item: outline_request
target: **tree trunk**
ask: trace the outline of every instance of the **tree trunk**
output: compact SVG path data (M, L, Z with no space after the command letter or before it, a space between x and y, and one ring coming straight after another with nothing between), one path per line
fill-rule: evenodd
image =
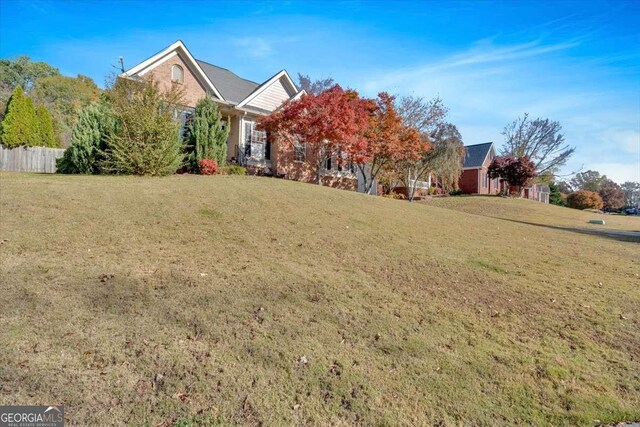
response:
M322 165L324 162L322 161L317 164L316 175L316 184L318 185L322 185L321 172Z

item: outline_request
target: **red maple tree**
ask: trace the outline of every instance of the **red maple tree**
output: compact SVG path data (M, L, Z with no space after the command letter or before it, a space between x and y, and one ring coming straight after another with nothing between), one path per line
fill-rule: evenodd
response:
M310 94L304 95L299 99L287 102L277 111L259 120L259 126L275 135L279 143L285 143L292 147L296 144L304 144L307 159L314 164L316 171L316 183L321 184L321 170L327 159L335 158L340 164L348 160L359 163L366 163L369 159L366 149L367 143L364 132L368 129L371 105L369 101L361 99L355 91L343 90L338 84L318 95Z
M498 156L493 159L488 169L489 178L500 178L507 182L509 185L518 187L518 195L520 195L523 187L528 185L537 175L535 170L535 166L529 158L525 156L518 158L511 156Z
M375 100L365 100L369 111L369 125L365 133L367 143L360 154L360 158L352 160L360 169L365 193L370 193L377 177L383 169L393 163L415 154L414 150L419 146L419 137L416 131L412 132L404 124L394 105L395 97L385 92L380 92Z

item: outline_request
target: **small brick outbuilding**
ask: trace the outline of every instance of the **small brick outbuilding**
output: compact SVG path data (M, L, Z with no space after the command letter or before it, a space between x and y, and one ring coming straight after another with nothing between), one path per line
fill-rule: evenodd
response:
M500 184L499 179L490 179L488 175L488 168L492 161L496 156L494 144L491 142L487 143L465 146L466 152L462 174L459 179L459 188L466 194L498 194L500 191Z

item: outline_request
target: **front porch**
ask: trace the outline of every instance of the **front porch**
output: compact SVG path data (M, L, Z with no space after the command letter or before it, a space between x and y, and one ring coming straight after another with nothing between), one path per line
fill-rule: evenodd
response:
M256 129L257 117L252 117L236 115L230 115L230 131L227 143L227 161L239 164L243 166L271 170L272 166L271 142L267 140L267 133Z

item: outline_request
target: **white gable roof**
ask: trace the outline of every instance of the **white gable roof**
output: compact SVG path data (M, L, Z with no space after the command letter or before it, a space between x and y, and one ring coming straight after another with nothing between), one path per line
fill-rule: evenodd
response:
M132 77L136 75L142 75L176 55L179 54L195 72L196 77L219 99L224 101L224 98L214 85L198 63L188 50L182 41L179 40L168 47L120 75L122 77Z
M266 93L273 92L271 96L283 98L280 103L296 95L298 91L296 86L293 82L291 78L285 70L282 70L257 88L236 106L242 107L248 104L261 108L259 98ZM279 106L279 104L267 109L274 110ZM272 102L264 101L266 106Z

